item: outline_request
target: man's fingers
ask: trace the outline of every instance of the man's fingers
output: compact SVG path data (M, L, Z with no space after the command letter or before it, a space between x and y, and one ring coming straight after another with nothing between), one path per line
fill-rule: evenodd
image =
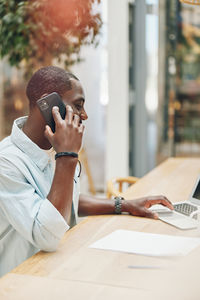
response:
M158 219L158 214L154 212L153 212L150 210L146 208L141 209L143 210L139 210L141 211L137 214L136 215L143 217L145 217L153 219Z
M159 204L160 204L167 207L172 210L174 209L173 205L172 204L166 197L162 196L157 196L153 198L148 200L147 203L146 207L148 207L148 208L152 206L152 205Z
M55 105L52 109L52 113L55 123L57 126L62 123L63 120L59 112L59 108L56 106Z
M80 120L80 118L76 113L74 116L74 121L73 119L74 126L78 128Z
M46 138L50 141L54 134L53 133L51 129L47 124L45 127L45 129L44 133Z
M152 212L152 211L148 209L144 209L145 215L144 213L144 217L146 217L154 219L158 219L158 214L154 212Z
M73 118L73 114L74 116L73 110L70 105L67 105L66 108L66 113L65 120L66 120L68 124L72 124Z
M85 128L86 127L82 124L80 124L79 128L78 126L79 133L83 133Z

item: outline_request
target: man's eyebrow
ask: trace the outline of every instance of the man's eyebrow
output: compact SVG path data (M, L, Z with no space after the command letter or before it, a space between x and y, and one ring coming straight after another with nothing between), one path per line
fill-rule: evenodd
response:
M85 98L81 97L81 98L76 99L75 102L83 102L84 103L85 102Z

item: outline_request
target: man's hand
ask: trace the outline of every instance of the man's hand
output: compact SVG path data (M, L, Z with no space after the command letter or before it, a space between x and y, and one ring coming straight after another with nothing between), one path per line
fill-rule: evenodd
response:
M46 125L45 135L57 153L62 152L74 152L78 153L81 146L84 127L80 122L80 119L78 115L74 114L72 109L68 104L66 107L66 116L64 120L62 118L59 112L58 107L53 107L52 112L55 123L55 133L53 133L50 127ZM69 224L71 217L71 211L73 195L74 174L77 162L77 158L64 156L66 157L60 157L56 162L56 167L52 184L49 193L47 197L49 200L56 208L66 220Z
M80 118L78 115L74 114L72 109L68 104L66 107L66 116L64 120L62 118L59 112L59 111L58 107L53 107L52 112L56 127L55 133L53 133L51 129L47 124L45 131L45 135L53 147L56 152L69 152L67 151L79 153L80 148L82 143L82 139L84 130L84 125L80 123Z
M134 200L127 200L123 201L122 211L130 213L132 215L136 216L147 217L151 218L158 219L158 215L154 212L153 212L147 208L149 208L153 205L158 204L160 204L167 207L172 210L173 210L173 206L169 200L164 196L154 196L150 197L147 197L141 198Z

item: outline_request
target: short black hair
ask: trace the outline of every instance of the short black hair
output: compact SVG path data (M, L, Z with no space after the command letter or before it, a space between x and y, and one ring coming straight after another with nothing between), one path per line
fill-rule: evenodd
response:
M54 66L49 66L41 68L35 72L29 81L27 85L26 92L26 94L29 100L29 103L30 107L34 107L36 103L37 100L40 99L43 94L49 94L53 92L57 92L61 97L64 93L72 88L72 86L70 80L72 78L78 81L80 80L77 77L71 73L68 72L61 68Z

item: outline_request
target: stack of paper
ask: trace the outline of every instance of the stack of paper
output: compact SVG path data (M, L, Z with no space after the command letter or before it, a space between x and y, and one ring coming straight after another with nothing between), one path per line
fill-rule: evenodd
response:
M151 256L176 256L185 255L200 245L200 238L192 238L186 237L165 235L148 233L131 231L125 230L117 230L94 243L89 247L99 249L125 252Z

